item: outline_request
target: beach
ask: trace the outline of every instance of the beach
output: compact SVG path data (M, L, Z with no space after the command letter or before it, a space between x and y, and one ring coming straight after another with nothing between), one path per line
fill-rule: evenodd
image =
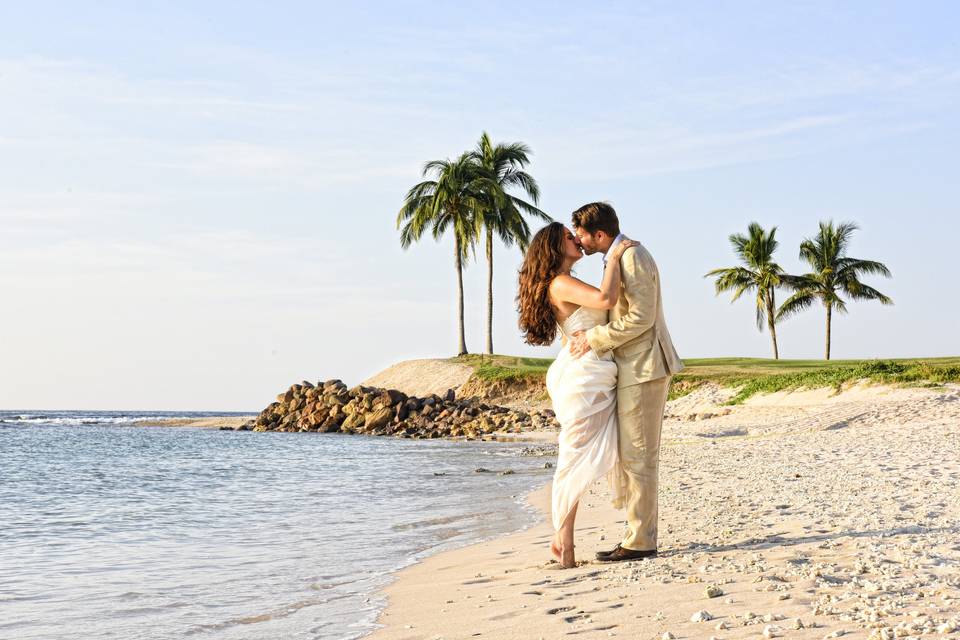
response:
M598 482L581 502L577 524L578 569L559 570L550 562L549 485L528 498L544 515L540 523L516 534L431 557L402 571L385 592L389 604L378 620L384 626L372 635L375 640L481 638L749 638L765 637L828 638L960 637L960 456L960 387L900 388L859 384L838 393L830 388L756 396L740 406L724 406L731 391L713 387L668 403L660 465L660 554L656 559L610 564L595 562L594 553L611 548L620 540L624 516L610 507L606 487Z
M256 418L256 414L239 415L203 417L190 417L178 418L163 417L140 420L135 421L135 426L152 427L184 427L214 429L225 427L236 429Z

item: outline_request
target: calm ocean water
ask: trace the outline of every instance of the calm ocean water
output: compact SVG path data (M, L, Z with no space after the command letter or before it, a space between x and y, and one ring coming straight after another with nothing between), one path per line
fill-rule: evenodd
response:
M536 516L520 504L525 493L551 477L542 458L518 457L519 444L400 440L353 436L243 432L130 426L132 420L145 417L216 415L154 412L0 412L0 639L154 639L190 636L215 639L357 638L369 632L384 600L378 594L395 570L439 550L487 538L531 524ZM476 467L488 468L494 473L474 473ZM496 475L507 468L515 474Z

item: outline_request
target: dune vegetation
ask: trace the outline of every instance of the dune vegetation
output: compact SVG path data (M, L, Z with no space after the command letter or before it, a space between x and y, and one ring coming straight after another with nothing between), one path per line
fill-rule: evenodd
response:
M739 390L730 403L737 404L758 393L766 393L803 388L840 388L845 384L863 380L874 383L919 386L933 386L951 382L960 382L960 357L866 360L783 360L732 357L723 358L685 359L686 369L672 379L671 398L680 397L707 383L714 383ZM451 360L473 366L475 376L482 380L493 382L525 381L544 378L552 359L496 355L466 355Z

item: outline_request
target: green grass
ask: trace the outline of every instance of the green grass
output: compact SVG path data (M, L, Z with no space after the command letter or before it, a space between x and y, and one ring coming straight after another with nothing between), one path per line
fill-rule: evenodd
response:
M876 383L912 385L934 385L950 382L960 382L960 357L923 359L861 360L778 360L742 358L692 359L685 361L687 368L675 378L671 395L678 398L706 382L714 382L726 387L737 388L739 392L731 399L730 404L737 404L758 393L770 393L801 388L841 388L843 384L864 379Z
M548 368L553 361L552 359L519 357L499 355L475 355L471 354L454 358L450 361L468 364L474 367L474 373L480 379L492 382L501 381L536 380L544 377Z
M739 390L729 403L737 404L758 393L770 393L801 388L841 388L843 384L861 380L879 383L918 386L933 386L949 382L960 382L960 357L941 358L873 360L778 360L747 358L686 359L686 369L674 377L670 393L671 399L683 396L705 383L710 382ZM543 378L552 360L498 355L491 356L469 355L452 359L473 366L477 377L489 381L511 381Z

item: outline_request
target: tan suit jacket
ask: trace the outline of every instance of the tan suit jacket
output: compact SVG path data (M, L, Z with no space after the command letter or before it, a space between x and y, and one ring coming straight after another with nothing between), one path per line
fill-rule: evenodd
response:
M621 290L617 304L609 313L609 323L589 330L586 334L586 339L597 355L612 351L618 367L618 388L627 387L678 373L684 366L675 349L665 322L662 306L659 272L652 256L641 244L626 250L620 258L621 272Z

